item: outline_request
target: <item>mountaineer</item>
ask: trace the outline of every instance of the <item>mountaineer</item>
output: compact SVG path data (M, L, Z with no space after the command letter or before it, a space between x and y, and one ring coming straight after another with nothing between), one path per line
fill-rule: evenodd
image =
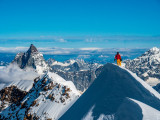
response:
M118 51L117 54L115 56L114 61L117 60L117 65L120 66L121 66L121 61L122 61L121 56Z

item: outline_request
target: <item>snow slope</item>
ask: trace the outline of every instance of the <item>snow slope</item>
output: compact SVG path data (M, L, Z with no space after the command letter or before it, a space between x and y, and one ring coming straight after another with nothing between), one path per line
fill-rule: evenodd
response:
M139 101L132 99L130 99L139 105L141 107L143 116L143 120L155 120L160 119L160 111L159 111L155 109L150 106L147 105Z
M78 99L80 95L78 91L76 89L73 83L69 81L66 81L55 73L48 72L47 74L43 75L42 76L35 79L33 84L31 85L33 86L28 85L28 88L24 88L27 87L24 85L30 84L26 81L23 81L12 83L11 87L13 85L20 87L21 89L28 90L25 97L20 101L15 103L9 104L8 104L6 108L0 112L0 119L6 119L6 118L11 120L20 119L20 120L27 119L37 119L44 120L49 119L56 120L67 111L74 102ZM7 101L7 99L3 99L5 100L0 103L4 102L3 103Z
M142 120L146 118L147 117L145 111L151 110L155 110L156 112L160 114L160 95L153 89L142 80L136 76L131 72L121 68L115 65L107 63L103 68L102 71L98 77L92 84L89 88L64 115L59 119L62 120L83 120L86 116L90 116L91 120L97 120L103 118L101 119L108 120ZM149 120L155 120L156 115L152 112L151 111L149 115L153 117ZM146 109L144 108L147 106L151 106ZM133 99L137 101L140 101L138 102L133 101ZM141 105L143 104L144 106Z

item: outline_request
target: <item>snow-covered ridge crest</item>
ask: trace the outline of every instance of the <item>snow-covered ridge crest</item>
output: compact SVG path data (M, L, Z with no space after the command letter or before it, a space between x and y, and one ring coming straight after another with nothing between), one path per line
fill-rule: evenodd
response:
M160 95L150 86L141 79L131 72L126 70L126 69L110 63L107 63L102 69L102 71L95 81L92 84L85 92L76 102L60 119L61 120L77 120L75 119L81 120L86 119L93 120L97 120L100 118L107 120L146 120L145 118L151 116L153 117L150 120L155 120L156 116L154 112L150 112L149 116L145 114L151 110L155 110L156 114L160 114ZM132 100L131 100L127 98L135 99L133 100L140 101L138 102L143 104L142 105ZM145 112L145 107L147 107L146 111Z
M67 81L63 79L63 78L56 74L51 72L48 72L47 74L49 78L50 78L54 81L65 86L68 86L72 91L74 93L78 95L80 95L80 94L77 90L75 86L72 81Z
M75 101L79 98L80 94L76 89L73 83L65 80L56 74L54 73L49 72L39 77L38 77L35 79L31 89L27 92L25 98L24 96L23 100L12 104L4 109L4 107L2 110L0 114L1 116L0 120L1 119L9 118L10 120L19 119L37 119L44 120L49 119L56 120L68 110ZM6 99L4 98L4 100L8 100ZM9 115L12 114L12 116ZM5 101L1 102L2 103Z
M123 69L127 71L129 72L127 73L129 73L140 83L149 91L151 91L149 92L155 96L160 99L160 94L155 90L148 84L134 73L127 69L123 67L120 67ZM115 65L115 64L114 63L114 65ZM117 66L117 65L116 64L116 66Z

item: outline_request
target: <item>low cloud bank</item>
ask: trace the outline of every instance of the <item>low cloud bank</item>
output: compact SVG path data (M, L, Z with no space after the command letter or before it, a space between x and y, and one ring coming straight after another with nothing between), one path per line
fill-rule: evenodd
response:
M0 84L6 84L14 81L25 80L32 80L38 76L38 75L33 69L29 68L28 68L24 70L20 69L16 64L10 64L10 65L0 69Z
M121 52L130 52L139 51L141 50L146 51L146 49L142 49L138 48L137 49L121 48L93 48L95 47L91 48L93 47L85 48L67 48L51 47L45 47L43 48L39 47L38 49L41 53L45 54L56 55L61 55L76 54L97 54L108 53L112 53L116 54L114 53L118 51ZM0 47L0 53L14 53L23 52L27 51L28 47L18 47L12 48L14 47L9 48L5 47Z

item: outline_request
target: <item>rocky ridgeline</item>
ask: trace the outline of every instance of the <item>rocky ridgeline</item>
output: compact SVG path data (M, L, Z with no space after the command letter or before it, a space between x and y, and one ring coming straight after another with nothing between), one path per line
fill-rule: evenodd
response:
M19 89L15 86L13 85L14 86L7 87L1 90L0 93L0 101L1 99L0 106L0 111L4 110L8 105L13 104L18 104L16 105L20 104L20 101L24 98L27 93L28 92L23 91Z
M47 114L48 111L44 109L43 108L44 113L43 111L40 115L35 111L38 109L40 109L39 106L45 106L45 104L47 104L54 108L54 104L55 106L59 106L59 109L66 109L65 106L69 103L75 98L77 99L80 96L74 95L72 94L72 90L68 87L64 85L60 84L59 84L48 77L48 76L46 73L40 80L40 77L39 77L35 79L32 87L28 93L20 90L14 86L7 87L3 89L0 91L1 99L1 108L0 119L6 119L13 120L17 119L22 120L22 119L27 120L39 120L41 117L41 119L52 120L57 119L58 116L55 115L54 117L48 113ZM54 113L55 111L53 110L52 112ZM6 103L6 107L5 105Z

